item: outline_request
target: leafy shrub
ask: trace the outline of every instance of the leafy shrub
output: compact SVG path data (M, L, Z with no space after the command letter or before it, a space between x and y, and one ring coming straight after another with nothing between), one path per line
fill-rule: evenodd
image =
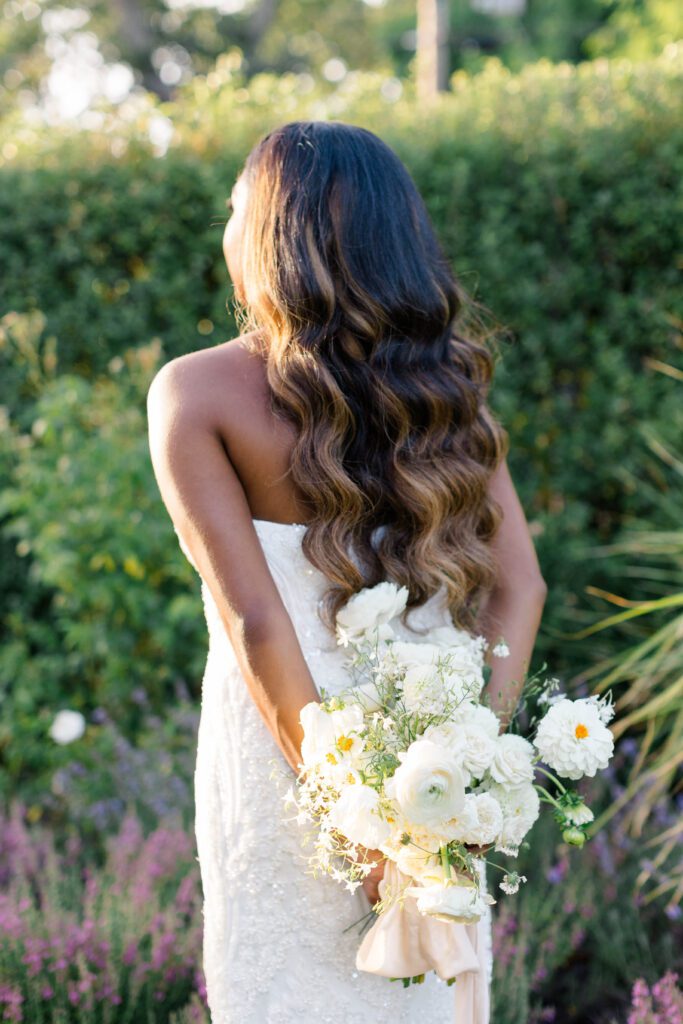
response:
M197 577L178 548L172 526L160 498L149 460L144 402L147 384L160 359L158 344L130 351L111 364L109 374L90 381L73 374L60 374L47 381L31 409L30 429L11 431L7 444L11 460L8 484L0 495L0 515L7 518L5 530L26 568L24 586L8 600L3 624L5 635L0 655L0 687L4 693L6 713L0 728L0 755L11 780L36 775L46 756L46 732L57 707L67 706L87 714L102 705L127 735L136 735L142 708L132 695L142 690L159 713L176 701L178 684L197 697L206 648L205 629Z

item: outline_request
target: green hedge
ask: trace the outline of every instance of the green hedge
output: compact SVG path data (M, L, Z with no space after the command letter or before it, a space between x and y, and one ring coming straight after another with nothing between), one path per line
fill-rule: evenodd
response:
M508 328L491 402L511 434L510 466L527 512L550 591L538 652L558 672L586 664L606 639L579 647L556 636L593 620L605 604L583 591L590 584L635 597L614 563L596 562L590 552L634 516L654 520L665 484L649 470L644 430L652 426L664 442L681 433L683 415L670 374L681 354L680 222L683 175L683 51L672 47L659 59L640 65L600 61L575 67L542 62L513 77L494 59L478 77L453 76L453 90L430 109L420 109L408 87L396 103L382 99L380 75L357 75L335 92L300 94L297 76L258 76L247 89L228 60L210 78L193 82L177 105L162 105L155 116L171 116L177 135L163 159L142 143L137 123L125 148L126 125L113 121L109 132L63 138L36 134L16 147L0 172L0 312L44 316L29 327L22 316L8 318L0 351L0 398L11 421L0 454L4 482L5 588L11 598L3 623L2 679L31 706L78 693L81 704L124 701L130 685L145 684L161 704L173 674L192 679L197 695L204 638L195 582L181 565L174 536L156 491L146 447L143 374L123 352L138 347L158 361L234 336L228 277L220 251L226 198L249 146L272 124L296 118L333 116L374 129L401 154L423 195L462 284ZM139 579L124 566L131 554L145 570ZM57 342L47 371L34 366ZM93 565L109 551L116 568ZM22 330L39 338L20 347ZM162 566L160 583L154 582L152 565Z

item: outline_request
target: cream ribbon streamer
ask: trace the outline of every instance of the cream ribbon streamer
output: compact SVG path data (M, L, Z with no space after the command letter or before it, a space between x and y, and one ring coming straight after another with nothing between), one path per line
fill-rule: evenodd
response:
M486 948L480 922L465 924L444 921L419 913L415 898L407 895L379 916L376 922L363 938L356 955L356 967L360 970L392 978L411 977L434 970L444 981L455 976L455 1024L490 1024L490 997L487 973ZM413 883L411 879L400 871L394 861L387 860L384 875L378 886L379 895L383 899L388 886L393 894Z

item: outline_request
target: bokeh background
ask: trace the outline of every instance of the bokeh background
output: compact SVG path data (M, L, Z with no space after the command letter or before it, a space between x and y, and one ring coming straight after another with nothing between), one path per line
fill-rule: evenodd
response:
M180 552L154 480L147 447L145 399L151 377L168 358L234 337L233 295L221 251L226 201L245 155L263 132L286 119L335 118L369 127L396 149L416 181L461 284L488 312L500 346L492 405L511 434L509 463L531 526L550 593L532 667L557 677L571 697L612 691L617 706L615 759L603 776L580 785L596 813L592 837L583 850L566 847L550 814L536 824L519 866L530 880L517 896L498 900L495 911L494 1024L681 1024L683 760L683 311L681 233L683 178L683 8L671 0L418 0L187 0L96 0L65 6L51 0L5 0L0 6L0 863L0 1020L47 1024L208 1024L201 963L201 894L193 831L192 778L206 637L198 579Z

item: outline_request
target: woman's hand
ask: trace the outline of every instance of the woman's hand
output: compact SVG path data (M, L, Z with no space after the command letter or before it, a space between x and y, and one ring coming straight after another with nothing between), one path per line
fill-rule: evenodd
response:
M372 861L378 861L377 866L371 869L370 873L362 880L362 887L371 905L374 905L379 899L378 886L384 875L384 871L386 862L386 857L379 849L370 849L359 845L356 861L361 863Z

